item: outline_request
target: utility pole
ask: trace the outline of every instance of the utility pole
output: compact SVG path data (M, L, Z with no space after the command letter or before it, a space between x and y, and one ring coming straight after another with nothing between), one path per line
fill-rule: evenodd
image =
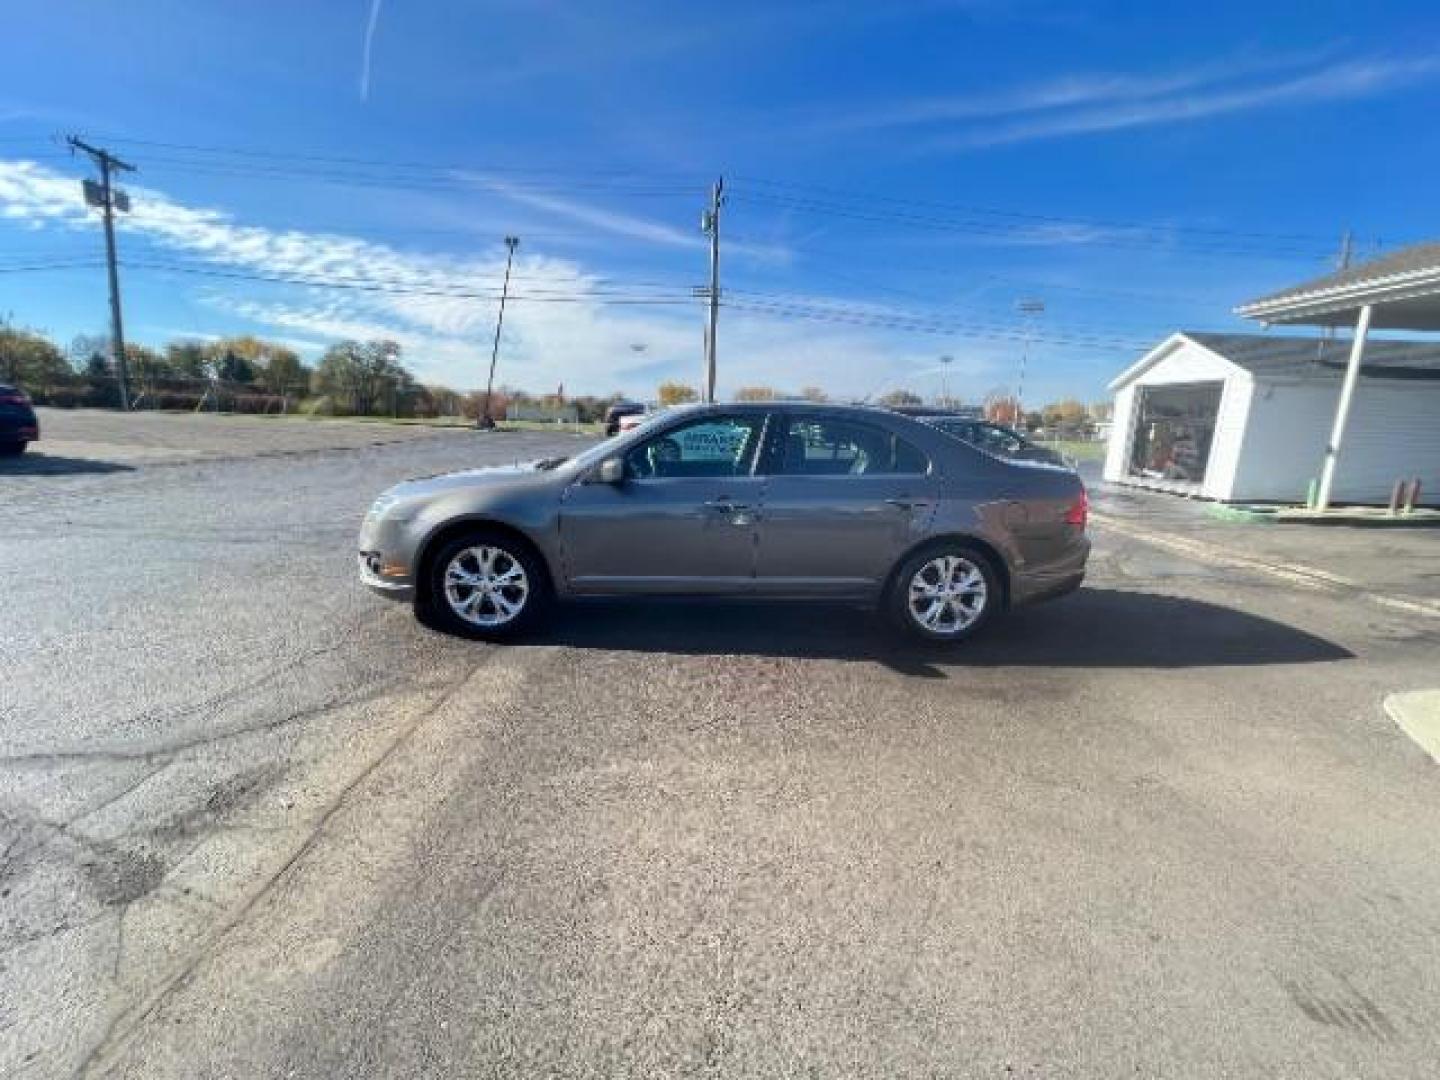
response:
M477 428L488 429L495 427L490 411L494 376L508 291L514 252L520 241L517 236L505 236L504 241L507 248L507 260L493 344L482 415L477 420Z
M1351 229L1347 228L1342 235L1340 247L1335 259L1335 264L1337 271L1343 271L1349 268L1353 258L1353 233ZM1335 329L1332 325L1324 329L1320 343L1317 347L1317 362L1322 359L1326 343L1334 338Z
M1337 270L1349 269L1353 256L1353 232L1347 228L1342 237L1341 247L1337 257Z
M710 237L710 273L708 325L705 340L706 366L702 401L713 403L715 399L718 317L720 297L719 266L721 209L725 201L723 176L718 178L713 186L710 205L702 216L702 230Z
M1044 302L1037 298L1024 298L1017 302L1016 308L1025 318L1026 327L1016 397L1016 406L1015 429L1024 435L1024 420L1023 405L1024 383L1033 332L1034 318L1045 311Z
M112 189L112 173L117 172L134 172L135 167L115 157L107 151L90 145L75 136L70 136L67 140L73 154L77 150L90 156L100 170L101 180L98 186L85 180L84 189L87 203L98 206L102 211L107 259L113 359L118 381L121 410L129 410L129 398L113 215L115 208L128 213L130 203L127 194Z

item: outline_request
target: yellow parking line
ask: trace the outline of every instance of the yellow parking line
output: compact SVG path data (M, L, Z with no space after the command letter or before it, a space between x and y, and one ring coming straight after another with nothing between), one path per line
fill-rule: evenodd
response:
M1440 603L1421 599L1374 592L1359 582L1324 570L1299 564L1279 564L1203 542L1156 532L1125 523L1109 515L1092 510L1090 516L1095 523L1120 534L1154 546L1164 548L1208 563L1255 571L1311 590L1357 592L1380 606L1433 618L1440 618Z

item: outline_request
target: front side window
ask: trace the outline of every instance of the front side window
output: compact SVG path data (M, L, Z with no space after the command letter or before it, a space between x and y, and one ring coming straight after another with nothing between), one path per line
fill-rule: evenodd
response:
M652 479L730 477L748 475L763 423L762 417L718 417L708 416L668 430L634 447L625 457L626 475L632 479Z
M926 473L929 468L928 460L922 452L909 443L882 428L846 419L795 417L788 421L780 453L782 473L788 475L829 476L865 476Z

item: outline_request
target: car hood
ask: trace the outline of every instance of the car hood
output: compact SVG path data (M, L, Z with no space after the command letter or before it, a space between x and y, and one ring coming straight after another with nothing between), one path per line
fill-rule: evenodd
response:
M502 466L493 466L410 479L398 484L387 493L397 498L406 499L443 493L448 491L496 486L538 486L556 475L555 470L542 468L543 460Z

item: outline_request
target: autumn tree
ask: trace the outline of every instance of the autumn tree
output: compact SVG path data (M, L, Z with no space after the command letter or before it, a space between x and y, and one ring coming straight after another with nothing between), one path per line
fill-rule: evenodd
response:
M177 376L193 379L208 378L210 371L210 354L208 348L202 341L172 341L165 346L165 359L171 371Z
M668 381L660 384L657 390L658 401L662 407L667 407L697 401L699 396L698 392L691 386L673 381Z
M807 401L817 403L823 403L829 400L828 396L824 390L820 387L811 385L803 387L800 392L800 397Z
M1059 401L1046 405L1042 411L1042 421L1045 427L1067 430L1075 430L1084 426L1087 421L1086 408L1081 402L1073 398L1066 398Z
M993 423L1015 426L1019 423L1019 402L1013 395L1003 390L995 390L986 396L983 408L984 418Z
M314 373L312 380L316 392L330 397L336 409L359 415L369 415L380 410L385 404L397 402L400 395L409 391L413 383L412 375L400 364L401 348L395 341L377 340L362 343L353 340L338 343L327 350Z
M262 358L259 373L259 381L270 392L279 395L303 389L308 383L311 371L301 360L297 352L285 346L272 345Z
M70 369L63 354L48 338L32 331L16 328L0 321L0 380L45 393L59 380L70 374Z
M905 389L897 388L886 393L879 400L881 404L892 407L898 407L919 406L923 404L923 399L919 394Z
M739 388L735 393L734 398L736 402L766 402L775 400L778 395L773 388L766 386L747 386Z

